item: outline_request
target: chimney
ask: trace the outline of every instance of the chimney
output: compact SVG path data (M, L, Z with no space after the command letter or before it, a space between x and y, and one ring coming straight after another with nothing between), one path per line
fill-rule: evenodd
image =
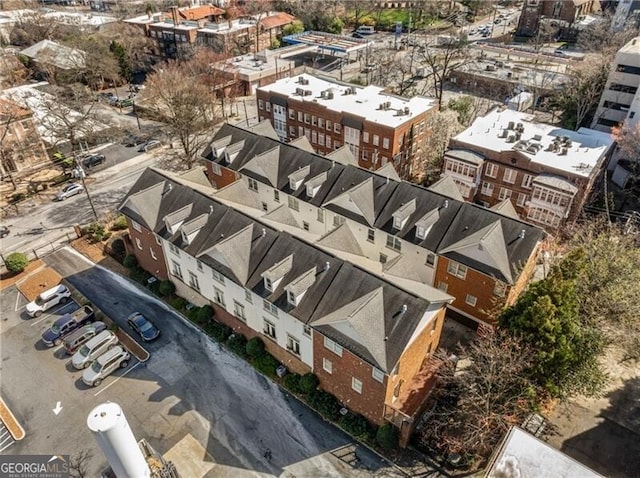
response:
M330 268L330 262L328 261L326 261L324 267L324 271L328 271Z
M212 205L210 205L209 210L210 208L209 214L213 214L214 210L214 206Z
M446 208L444 209L448 208L449 205L449 201L447 200L445 200L443 206L443 208Z
M406 304L403 304L401 310L401 314L405 314L406 313L408 308Z
M524 239L526 231L523 229L522 229L518 236L518 239Z
M266 235L266 228L262 228L262 237L265 237Z

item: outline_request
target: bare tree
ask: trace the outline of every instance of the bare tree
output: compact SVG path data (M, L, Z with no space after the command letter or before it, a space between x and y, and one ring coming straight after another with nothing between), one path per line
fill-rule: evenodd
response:
M458 69L469 61L468 50L468 43L465 37L460 37L446 42L442 45L436 45L435 40L431 40L421 51L421 57L422 61L430 70L430 77L433 84L433 89L438 102L439 109L443 108L443 92L445 83L452 71Z
M343 2L343 4L346 11L349 16L348 20L353 22L356 27L361 25L363 20L367 17L371 15L376 11L378 2L377 0L347 0Z
M30 12L21 14L12 29L10 35L10 43L14 45L23 46L29 46L44 40L50 40L54 41L62 39L65 33L70 29L51 17L45 16L41 11L32 11Z
M122 22L114 22L106 25L100 32L100 35L107 39L110 43L115 41L123 47L126 52L130 67L132 71L150 71L156 54L157 44L154 40L140 32L139 28L133 25Z
M205 52L199 52L192 60L185 62L170 61L155 70L147 79L146 87L141 96L139 104L152 118L165 123L168 132L179 141L181 148L180 153L182 166L191 169L209 138L205 134L222 119L215 92L216 75L211 67L211 56Z
M639 30L635 24L628 23L617 28L613 25L613 17L610 15L605 15L601 20L588 28L581 30L578 36L577 44L580 49L589 52L603 54L607 56L612 56L624 45L639 34Z
M502 331L494 331L487 328L480 331L476 340L468 346L458 348L456 361L439 352L440 366L437 373L438 381L433 394L435 403L422 430L420 438L422 445L446 455L457 453L475 462L486 460L501 438L512 425L520 424L534 408L535 388L526 377L526 372L533 364L532 350L516 338Z
M93 451L85 449L80 451L76 454L70 456L69 461L69 473L72 478L86 478L90 477L89 470L90 463L93 457Z

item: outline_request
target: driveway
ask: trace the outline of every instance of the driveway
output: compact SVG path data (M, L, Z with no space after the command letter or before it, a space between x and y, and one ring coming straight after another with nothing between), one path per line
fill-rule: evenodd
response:
M92 468L98 470L106 462L86 427L86 417L94 406L108 400L121 404L137 439L145 438L162 454L186 438L197 441L204 451L192 459L207 462L211 470L204 476L256 476L261 473L277 476L402 476L399 472L368 450L355 445L350 438L256 372L245 362L207 338L163 304L129 281L93 264L74 251L66 248L46 257L46 261L92 302L128 330L124 320L134 309L153 319L162 331L161 338L147 346L152 358L144 364L135 363L106 380L96 389L89 389L78 381L80 373L70 368L60 350L36 350L37 330L13 311L21 304L16 296L2 307L11 313L2 326L2 395L28 433L25 439L11 446L11 453L74 453L86 448L93 451ZM51 410L61 401L63 412L56 416Z

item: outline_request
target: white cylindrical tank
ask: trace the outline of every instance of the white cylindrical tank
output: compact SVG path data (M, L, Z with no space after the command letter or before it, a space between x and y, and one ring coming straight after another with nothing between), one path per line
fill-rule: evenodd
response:
M90 413L87 419L88 428L92 431L97 442L105 455L112 470L118 478L150 478L150 470L120 406L116 403L106 402L95 407Z

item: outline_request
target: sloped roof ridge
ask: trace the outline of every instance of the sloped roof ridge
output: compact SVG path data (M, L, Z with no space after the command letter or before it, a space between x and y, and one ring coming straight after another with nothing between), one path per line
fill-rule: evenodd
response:
M295 227L300 227L300 225L295 217L289 208L282 203L281 205L274 209L263 215L263 219L266 219L283 224Z
M282 277L288 273L291 269L293 265L293 254L289 254L289 255L277 262L272 266L264 271L261 275L264 277L270 278L276 280Z
M280 145L278 144L271 148L256 155L239 169L252 171L265 177L270 183L272 187L278 188L278 174L280 158Z
M166 185L166 181L162 181L130 195L119 208L123 208L128 204L144 221L149 229L154 230L158 220L158 216L160 209L161 200L157 201L141 200L142 197L145 197L155 193L159 188L161 197ZM139 206L138 204L139 200L143 202Z

